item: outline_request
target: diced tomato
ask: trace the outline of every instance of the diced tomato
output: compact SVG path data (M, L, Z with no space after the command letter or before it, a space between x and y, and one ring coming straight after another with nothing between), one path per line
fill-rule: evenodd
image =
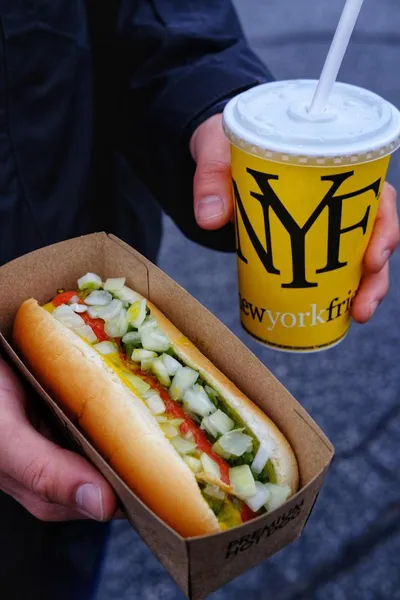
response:
M105 333L104 328L105 322L101 319L94 319L89 316L86 311L80 314L80 315L86 323L91 327L96 336L99 341L105 341L109 339L109 336ZM75 296L78 298L77 303L82 304L84 303L82 299L80 299L76 291L66 291L56 295L53 299L52 303L55 307L66 304Z
M257 517L261 513L256 513L251 510L244 502L240 511L243 523L250 521Z
M52 304L56 307L60 306L60 305L68 303L71 299L72 297L77 295L76 291L65 291L55 296L52 301ZM81 300L79 300L79 303L81 303Z
M184 421L180 426L181 433L184 434L191 430L199 450L206 453L209 457L217 463L220 468L221 476L221 480L225 483L229 485L230 481L229 476L229 465L218 455L212 451L212 444L208 439L205 434L193 420L189 417L178 403L171 399L167 392L152 375L143 372L124 359L131 370L149 384L152 388L157 390L165 405L167 414ZM123 351L120 355L124 356Z
M105 341L109 339L109 336L105 333L104 328L105 322L101 319L97 319L91 318L85 311L84 313L80 313L80 315L83 319L92 329L96 336L99 341Z

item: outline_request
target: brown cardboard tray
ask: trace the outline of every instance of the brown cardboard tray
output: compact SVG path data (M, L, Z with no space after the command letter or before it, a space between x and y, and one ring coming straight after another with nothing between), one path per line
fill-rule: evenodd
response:
M333 446L303 408L252 353L211 313L164 273L136 251L114 236L102 232L65 241L28 254L0 267L0 286L2 290L0 301L0 339L3 349L30 384L37 390L77 448L92 461L112 485L120 499L131 524L164 566L188 598L195 600L202 598L296 540L300 535L313 507L334 454ZM13 319L17 309L24 300L32 296L44 304L53 296L57 288L75 286L78 278L88 271L95 272L104 278L126 276L128 285L151 300L222 372L275 422L294 449L300 468L300 491L280 508L240 527L214 535L184 539L155 516L127 487L39 384L17 356L10 343Z

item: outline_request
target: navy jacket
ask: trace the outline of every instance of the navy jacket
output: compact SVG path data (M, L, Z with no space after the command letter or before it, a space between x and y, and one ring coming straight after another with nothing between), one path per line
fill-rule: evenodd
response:
M200 122L221 109L228 98L239 91L270 78L268 71L250 51L243 36L234 11L227 0L106 0L0 0L0 261L5 261L32 248L85 232L102 229L121 234L142 251L153 256L155 250L147 240L159 236L155 228L153 197L187 237L205 245L222 250L232 250L233 236L230 226L219 232L203 232L195 224L192 202L192 181L194 166L188 150L189 137ZM120 194L127 200L128 208L121 209Z
M216 232L202 232L194 223L191 185L195 167L187 148L191 134L204 119L221 110L231 95L270 78L268 71L249 50L229 0L7 0L0 0L0 263L45 244L92 231L107 230L121 236L154 260L161 234L159 205L191 240L226 251L234 248L231 228ZM47 524L34 520L10 498L0 494L0 595L8 600L24 598L47 600L87 598L107 527L93 523Z

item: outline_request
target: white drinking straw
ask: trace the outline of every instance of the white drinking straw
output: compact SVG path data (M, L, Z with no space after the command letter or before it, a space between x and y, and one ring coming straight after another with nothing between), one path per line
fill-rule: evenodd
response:
M353 31L363 4L364 0L347 0L344 8L333 40L324 65L317 88L310 107L308 111L310 115L315 116L322 113L326 106L328 99L337 77Z

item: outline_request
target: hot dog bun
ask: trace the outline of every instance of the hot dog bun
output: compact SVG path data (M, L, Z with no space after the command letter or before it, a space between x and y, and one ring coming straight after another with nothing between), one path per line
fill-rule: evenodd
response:
M101 356L73 332L59 323L34 300L30 299L22 304L16 315L13 338L24 359L43 386L60 404L67 413L85 432L93 444L131 489L162 519L184 536L193 536L221 531L218 521L202 496L193 473L162 434L157 423L143 403L131 390L127 388L111 368L102 360Z
M108 365L101 355L75 333L63 325L32 298L22 304L17 313L14 324L13 340L22 357L40 382L84 433L120 477L153 512L185 538L222 531L216 516L203 497L194 474L163 434L157 422L141 398L125 385L113 368ZM160 327L169 338L175 352L189 366L199 371L201 376L222 396L251 428L260 440L269 439L273 441L274 451L271 460L275 470L276 483L289 485L292 494L297 491L299 480L297 462L289 443L271 420L238 389L153 305L147 300L148 306Z

